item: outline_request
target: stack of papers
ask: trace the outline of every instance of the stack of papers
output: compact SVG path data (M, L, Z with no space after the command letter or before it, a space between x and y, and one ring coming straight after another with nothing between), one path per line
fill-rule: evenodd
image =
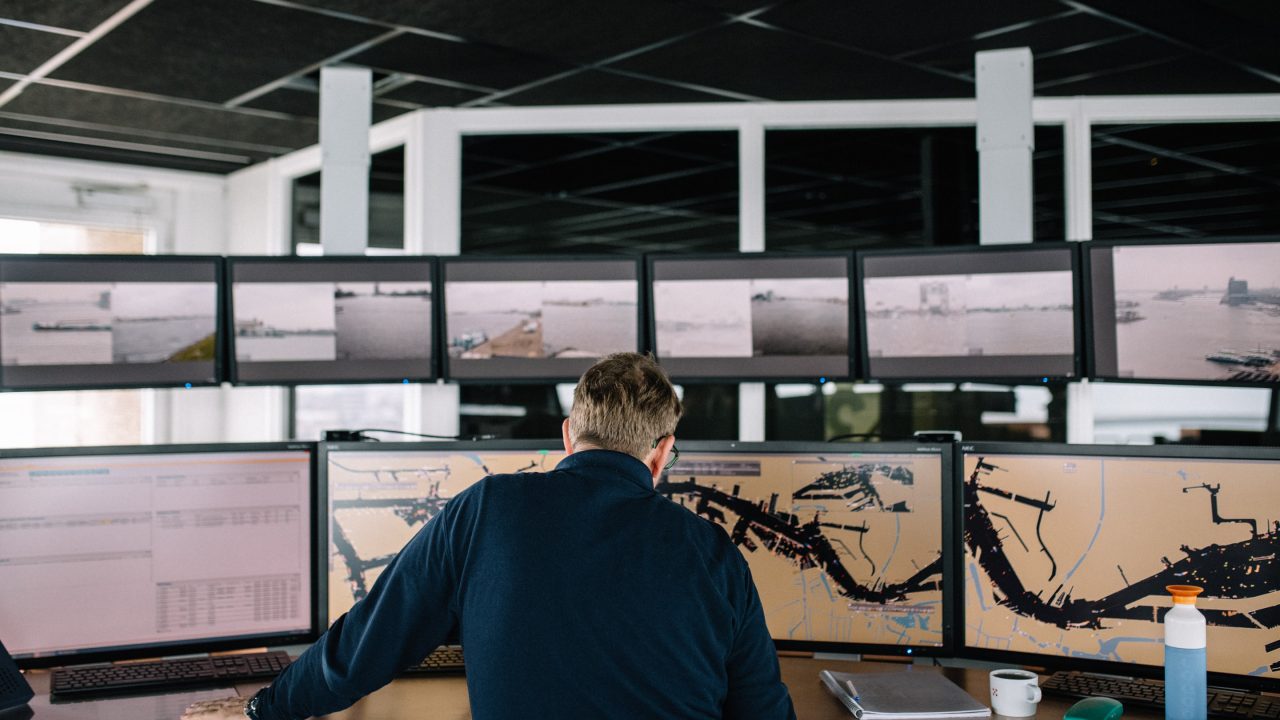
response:
M907 670L881 673L846 673L824 670L819 673L819 677L830 692L859 720L907 720L933 718L971 718L990 717L991 711L951 681L936 672Z

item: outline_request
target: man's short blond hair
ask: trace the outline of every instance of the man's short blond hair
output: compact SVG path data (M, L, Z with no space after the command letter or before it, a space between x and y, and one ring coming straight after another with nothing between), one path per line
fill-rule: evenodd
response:
M684 409L667 375L652 357L635 353L617 353L604 357L584 373L576 387L569 419L569 430L574 449L585 446L621 452L643 460L653 448L656 439L673 434Z

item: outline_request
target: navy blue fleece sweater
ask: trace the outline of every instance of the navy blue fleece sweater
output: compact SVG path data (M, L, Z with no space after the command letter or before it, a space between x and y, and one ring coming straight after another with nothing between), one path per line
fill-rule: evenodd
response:
M550 473L490 476L458 495L410 541L378 579L371 591L280 676L264 696L259 712L265 720L290 720L337 711L389 682L402 669L420 660L457 626L466 652L468 691L474 718L749 718L763 720L795 718L747 563L722 530L654 492L652 478L645 464L622 453L594 450L571 454Z

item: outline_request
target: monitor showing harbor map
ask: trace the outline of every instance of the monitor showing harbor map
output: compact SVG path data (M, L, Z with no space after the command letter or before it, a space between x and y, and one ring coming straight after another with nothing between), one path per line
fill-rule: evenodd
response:
M948 644L950 617L944 598L947 557L943 546L949 527L951 447L913 444L817 445L748 443L682 443L679 462L663 476L657 491L722 528L746 558L759 593L770 633L780 648L904 654L939 651Z
M367 443L321 444L321 488L327 488L327 536L321 545L327 547L327 583L321 594L327 597L327 627L363 598L397 552L430 520L438 514L453 497L488 475L527 472L548 472L564 457L563 448L540 447L536 444L502 441L487 443Z
M228 263L231 309L232 381L239 383L277 384L420 381L435 379L433 356L433 260L425 258L232 258Z
M208 385L220 382L219 284L222 260L210 257L0 256L0 388L17 389Z
M853 375L850 322L851 256L848 252L821 254L747 254L708 256L655 256L650 259L652 325L655 353L665 369L674 379L844 379Z
M864 345L864 375L876 380L958 380L982 378L1036 381L1077 376L1076 256L1073 248L1063 243L1053 247L1032 246L953 250L865 252L859 254Z
M1158 675L1163 661L1163 615L1171 606L1167 585L1196 585L1205 589L1196 605L1208 623L1208 669L1224 683L1280 688L1280 497L1280 451L1270 449L979 444L963 446L962 472L963 618L958 618L966 651L996 659Z
M1089 247L1089 278L1092 324L1093 376L1105 379L1280 384L1280 241L1204 242L1156 242L1128 241Z
M603 257L581 258L509 258L450 260L444 261L444 331L446 375L453 380L576 380L594 361L613 352L640 350L639 260L632 258Z

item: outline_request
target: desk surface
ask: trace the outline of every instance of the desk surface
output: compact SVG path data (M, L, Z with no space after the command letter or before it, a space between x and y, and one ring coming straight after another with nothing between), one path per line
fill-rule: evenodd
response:
M781 663L782 676L790 691L799 720L848 720L851 716L825 689L817 678L821 669L855 672L898 670L905 672L941 672L985 704L989 704L988 671L959 668L936 668L920 665L841 661L794 657L782 657ZM465 678L460 676L401 678L343 712L328 717L338 720L463 720L471 718ZM98 703L81 703L74 705L57 705L56 718L81 718L103 720L115 713L103 713ZM1047 695L1039 705L1036 717L1042 720L1059 720L1074 701ZM1124 717L1131 720L1157 720L1163 713L1126 708ZM48 693L48 673L37 673L30 678L36 693ZM33 704L35 711L33 720L56 717L46 703ZM246 698L258 689L258 684L237 685L237 691ZM148 720L136 716L128 720ZM172 712L166 705L163 713ZM171 720L176 720L177 714L169 716Z

